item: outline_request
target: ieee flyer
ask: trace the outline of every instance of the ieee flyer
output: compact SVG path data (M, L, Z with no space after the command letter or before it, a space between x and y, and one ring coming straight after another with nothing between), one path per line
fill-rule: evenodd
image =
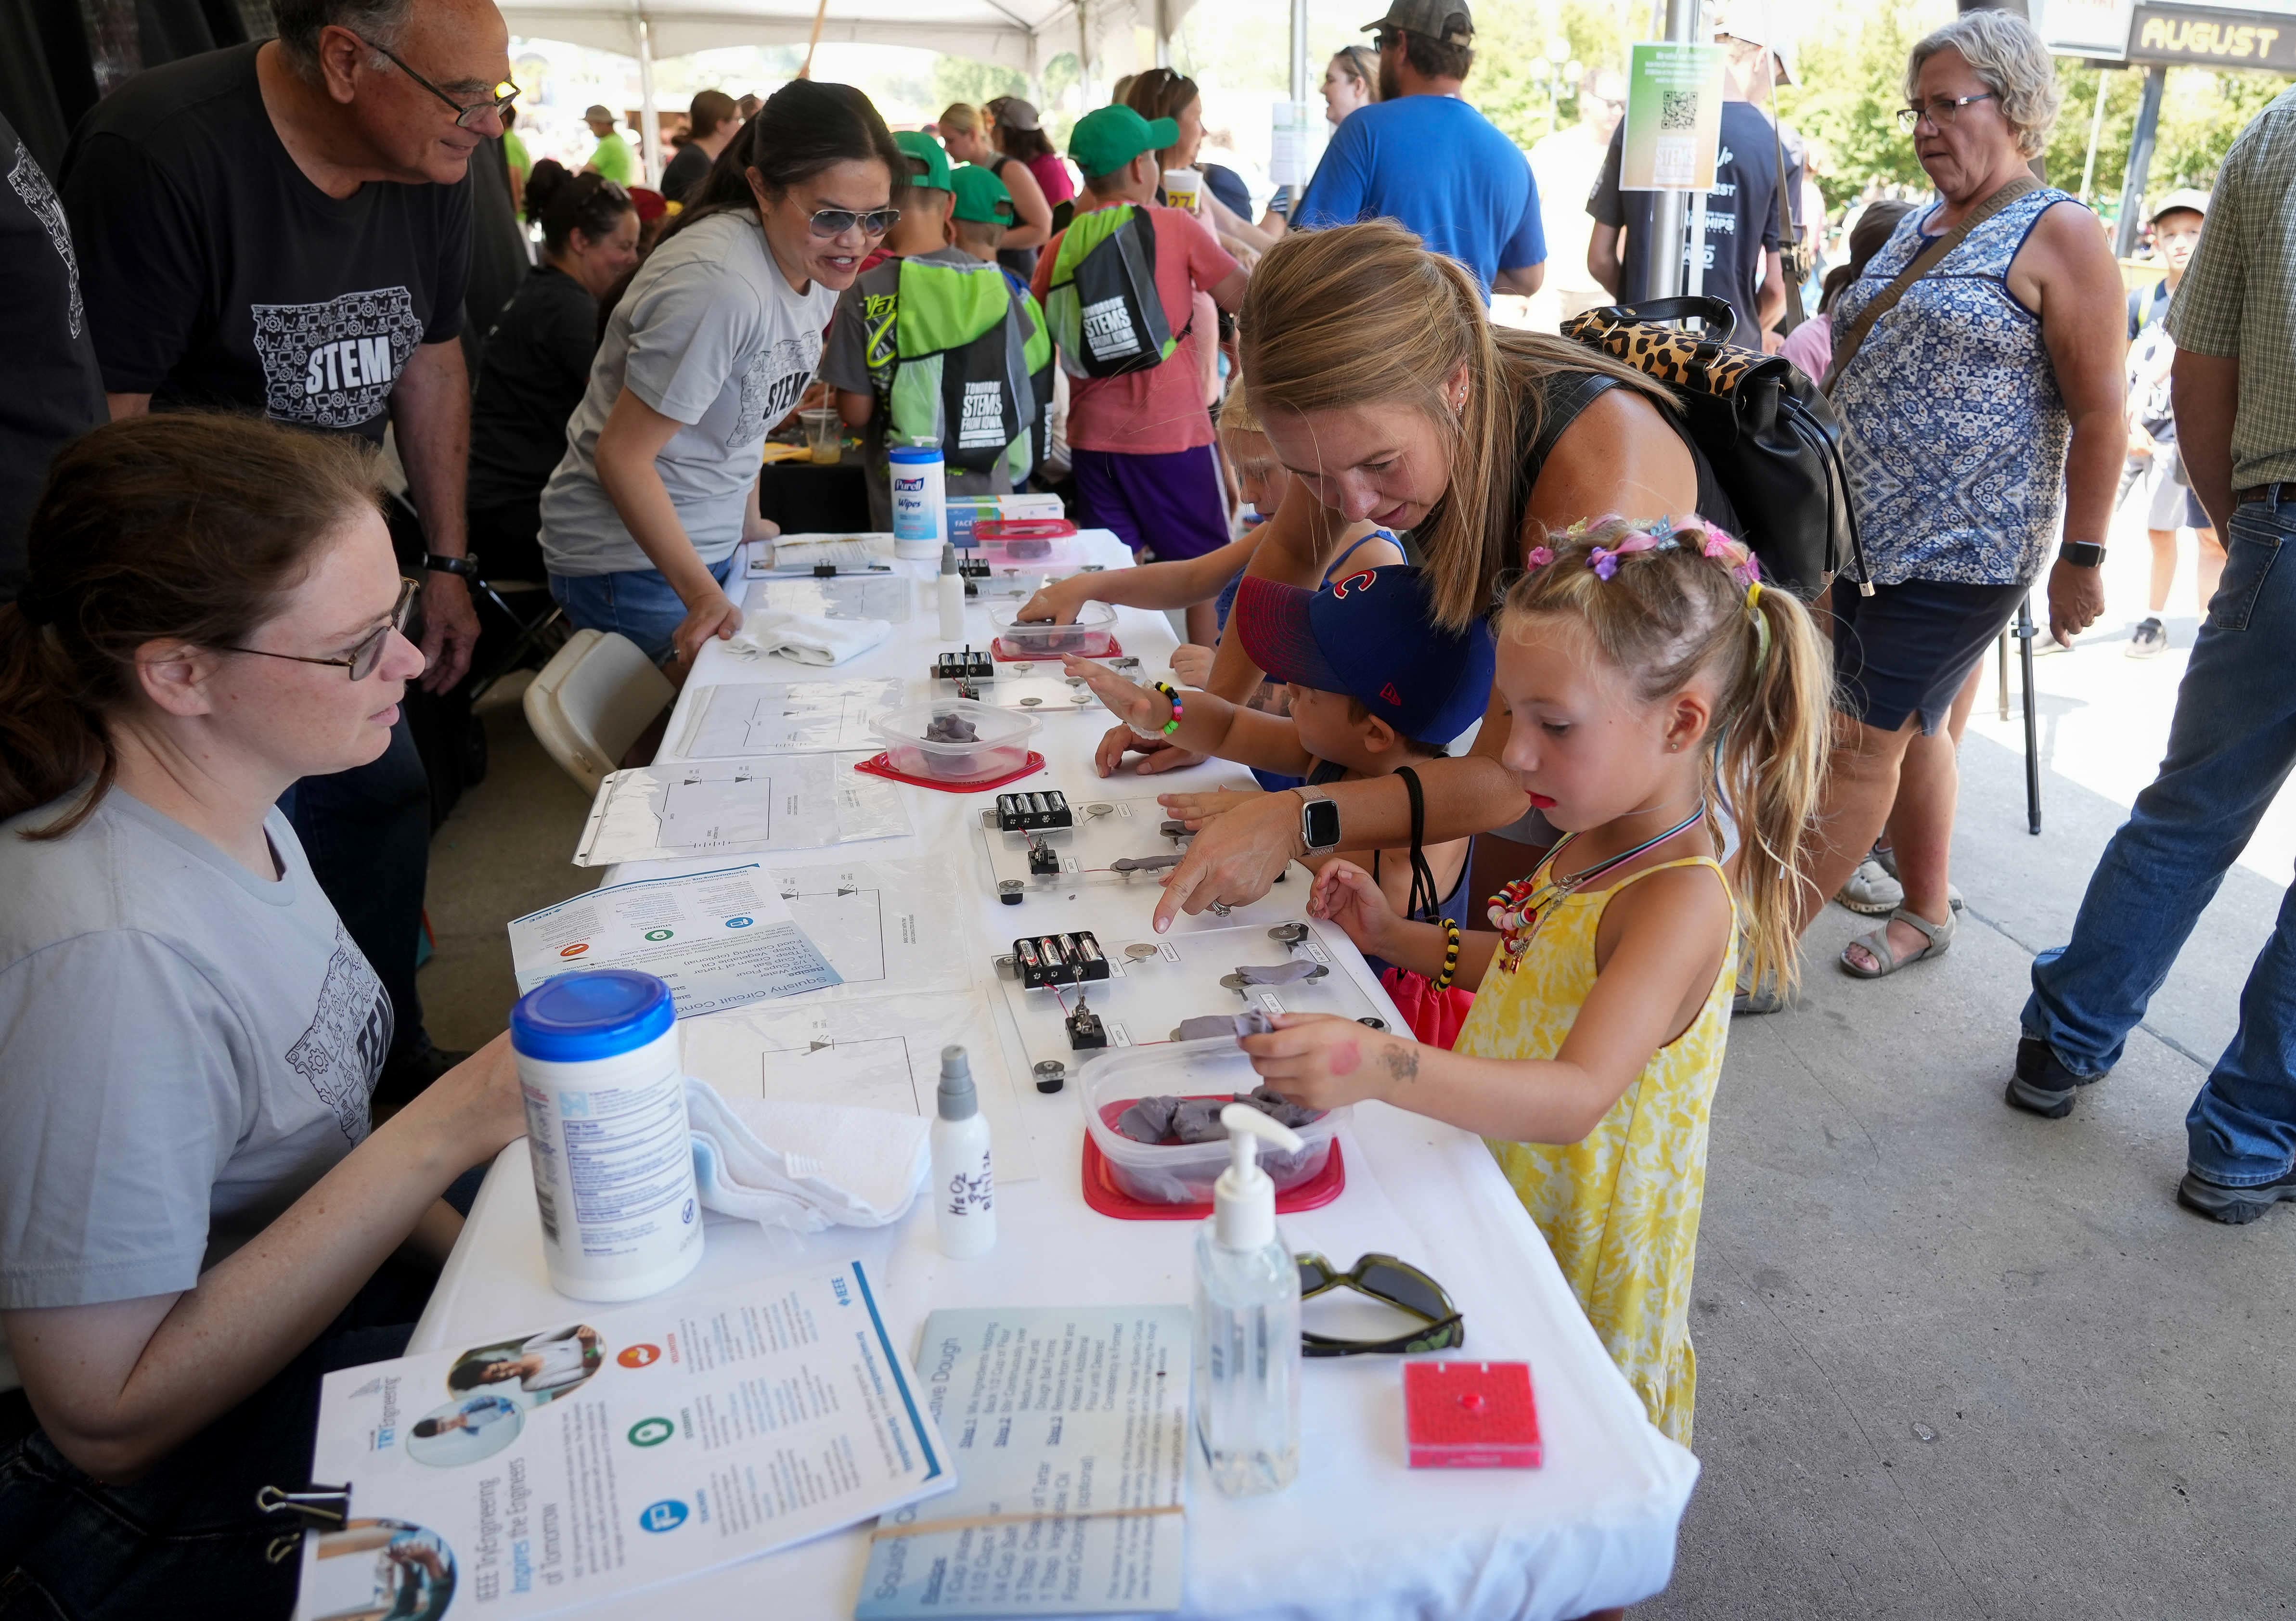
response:
M480 1344L330 1373L324 1380L313 1480L349 1486L350 1514L343 1527L305 1536L297 1621L519 1617L558 1612L758 1555L897 1509L953 1486L947 1453L907 1363L890 1340L868 1275L853 1262L662 1301L593 1311L570 1300L562 1318Z

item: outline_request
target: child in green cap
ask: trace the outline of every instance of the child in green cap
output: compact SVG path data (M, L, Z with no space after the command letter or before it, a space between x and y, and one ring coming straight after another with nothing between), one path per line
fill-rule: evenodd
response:
M952 172L945 152L931 136L910 131L896 135L909 172L893 197L902 217L884 241L885 259L863 273L840 299L820 368L847 425L862 429L872 528L892 528L887 449L924 441L939 445L946 461L947 492L952 495L1009 493L1025 480L1042 452L1044 413L1050 396L1052 352L1043 312L1024 288L1018 291L993 259L959 246L960 233L978 234L994 224L997 198L1010 217L1010 196L992 175L969 168ZM976 178L984 177L996 192L990 200Z
M1082 522L1114 531L1135 551L1167 560L1199 557L1229 543L1228 522L1213 449L1214 431L1202 391L1202 352L1218 342L1211 323L1193 318L1198 291L1231 315L1241 304L1247 274L1194 216L1154 202L1161 176L1160 151L1177 142L1174 119L1148 120L1130 107L1113 105L1087 113L1075 127L1069 149L1086 177L1075 217L1040 255L1034 282L1071 384L1068 431Z

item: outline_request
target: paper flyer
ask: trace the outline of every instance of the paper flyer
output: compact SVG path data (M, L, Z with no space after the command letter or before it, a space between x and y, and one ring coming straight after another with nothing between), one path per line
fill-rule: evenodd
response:
M1719 146L1726 48L1712 45L1638 43L1631 47L1628 100L1624 118L1620 189L1634 191L1708 191L1715 184Z
M755 864L699 873L636 880L602 888L512 921L508 926L516 982L521 995L559 974L610 968L635 969L653 974L668 984L680 1019L840 985L843 978L791 914L790 904L774 880Z
M689 758L720 758L839 750L874 750L882 746L871 724L904 704L907 684L899 677L832 681L722 684L704 688L679 741L679 754ZM911 584L905 578L892 583L906 592Z
M1184 1305L1029 1309L959 1308L933 1312L923 1327L917 1360L931 1412L949 1441L947 1460L959 1479L955 1490L880 1519L856 1612L857 1621L905 1621L908 1618L1174 1611L1182 1601L1193 1315Z
M578 866L768 851L820 848L842 842L903 836L913 831L895 783L854 771L868 753L792 753L752 759L698 760L616 771L602 782L572 860Z
M603 1310L567 1302L562 1320L482 1344L329 1373L324 1380L313 1479L349 1484L351 1517L342 1527L305 1536L297 1621L414 1621L551 1614L768 1552L949 1487L947 1456L905 1358L891 1345L863 1266L849 1263L713 1291Z

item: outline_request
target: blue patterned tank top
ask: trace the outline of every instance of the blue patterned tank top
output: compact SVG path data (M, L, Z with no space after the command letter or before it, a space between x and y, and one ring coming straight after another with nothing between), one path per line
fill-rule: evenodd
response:
M1835 386L1832 403L1847 427L1845 457L1872 578L1884 585L1916 578L1976 584L2027 584L2039 575L2058 532L2070 422L2037 316L2009 291L2007 272L2042 214L2070 194L2046 187L2026 193L1977 227L1877 323ZM1935 236L1923 230L1942 205L1909 214L1836 305L1833 330L1845 332L1862 311Z

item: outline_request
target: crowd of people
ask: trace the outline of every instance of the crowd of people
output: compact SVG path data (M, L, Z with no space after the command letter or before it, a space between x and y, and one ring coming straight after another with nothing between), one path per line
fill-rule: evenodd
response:
M1168 69L1136 76L1053 148L1037 107L1011 97L896 135L857 89L799 79L751 107L705 92L652 219L605 108L587 166L516 165L539 258L464 364L474 155L513 112L507 30L489 0L278 0L279 36L131 78L81 123L53 190L20 147L0 210L26 399L7 406L0 652L0 1587L89 1617L201 1602L285 1614L295 1568L267 1562L255 1487L302 1478L322 1372L396 1353L467 1207L468 1174L524 1129L504 1038L467 1056L430 1045L414 984L430 807L403 705L464 680L477 638L472 559L539 575L572 623L623 634L676 675L742 618L726 585L740 543L773 532L756 495L766 437L813 397L862 431L878 498L893 447L938 445L956 492L1043 483L1061 450L1078 520L1123 538L1139 566L1047 584L1022 616L1067 621L1092 599L1185 612L1175 686L1071 660L1115 716L1099 765L1152 774L1214 756L1252 767L1262 789L1164 795L1196 831L1153 921L1258 899L1295 859L1316 869L1308 910L1346 931L1382 973L1411 1032L1296 1015L1242 1044L1269 1085L1313 1108L1373 1098L1482 1134L1658 1428L1692 1440L1696 1369L1687 1323L1710 1114L1732 1019L1789 1006L1809 923L1834 895L1886 916L1839 964L1866 980L1943 956L1958 924L1948 865L1958 733L1980 654L2037 584L2060 643L2097 620L2103 541L2133 458L2160 557L2190 527L2219 558L2164 765L2095 874L2070 944L2037 959L2007 1101L2054 1118L2105 1072L2296 757L2267 662L2296 586L2271 561L2296 528L2294 94L2251 125L2210 192L2177 192L2154 212L2170 279L2131 298L2091 214L2030 174L2059 106L2049 53L2021 18L1972 12L1912 48L1901 119L1935 198L1864 213L1811 320L1781 334L1803 173L1763 106L1784 63L1767 40L1733 33L1710 278L1749 349L1785 349L1838 415L1864 555L1807 603L1766 567L1767 526L1667 381L1583 342L1494 323L1493 295L1537 291L1550 257L1532 166L1457 94L1475 60L1464 0L1398 0L1325 75L1335 138L1305 191L1260 215L1204 163L1200 89ZM2185 1205L2239 1223L2296 1192L2296 910L2243 992L2241 1028L2193 1106ZM1617 116L1595 95L1571 159L1592 175L1579 297L1624 297L1651 271L1647 196L1620 189ZM388 425L412 512L387 523L378 446Z

